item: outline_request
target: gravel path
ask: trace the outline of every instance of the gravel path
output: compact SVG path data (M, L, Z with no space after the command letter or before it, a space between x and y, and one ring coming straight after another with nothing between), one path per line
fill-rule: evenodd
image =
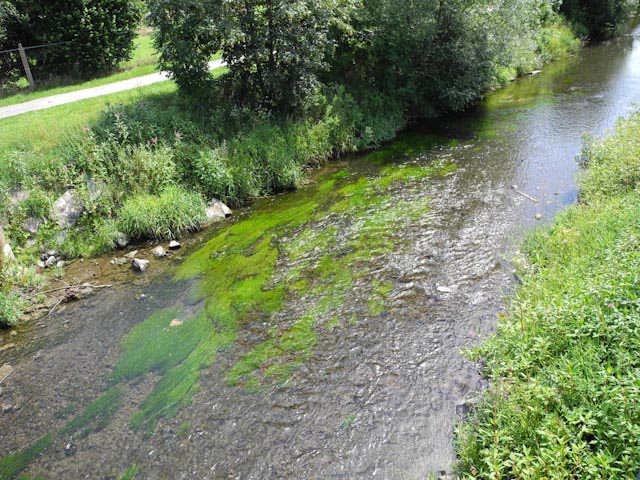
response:
M169 78L167 72L159 72L143 76L77 91L45 97L22 103L4 107L0 107L0 118L5 118L18 115L25 113L54 107L78 101L102 96L124 91L131 90L167 80ZM221 59L210 63L210 68L215 69L225 65Z

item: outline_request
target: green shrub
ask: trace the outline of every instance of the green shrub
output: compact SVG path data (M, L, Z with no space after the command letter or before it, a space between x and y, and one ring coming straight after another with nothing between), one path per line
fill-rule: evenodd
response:
M6 40L0 47L7 45L12 49L20 41L26 46L64 42L54 48L31 51L30 58L36 75L75 75L85 77L108 71L118 65L120 61L129 58L132 50L137 26L142 14L141 2L137 0L49 0L45 2L34 2L26 0L10 0L18 13L7 27ZM19 63L14 62L13 69L20 69Z
M580 198L586 202L596 201L600 198L634 190L640 187L640 134L640 112L633 114L628 120L619 122L614 133L607 139L603 141L588 140L587 145L582 155L582 160L589 169L582 175Z
M17 325L19 319L22 314L22 300L16 292L0 290L0 328L12 327Z
M133 238L174 239L190 231L194 231L201 227L206 220L205 209L205 203L200 195L177 186L169 186L158 195L138 194L126 200L122 208L118 213L118 221L121 230Z

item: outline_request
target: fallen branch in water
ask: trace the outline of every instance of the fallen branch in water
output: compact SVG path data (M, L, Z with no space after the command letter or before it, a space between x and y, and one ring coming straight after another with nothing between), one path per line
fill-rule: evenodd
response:
M30 296L35 296L43 294L45 295L57 292L64 291L71 289L76 289L89 288L96 289L111 288L115 284L96 285L88 283L76 285L70 285L53 289L46 291L42 292L38 292Z
M517 193L533 202L534 203L538 203L538 200L535 198L519 190L518 190L516 186L513 186L513 190Z

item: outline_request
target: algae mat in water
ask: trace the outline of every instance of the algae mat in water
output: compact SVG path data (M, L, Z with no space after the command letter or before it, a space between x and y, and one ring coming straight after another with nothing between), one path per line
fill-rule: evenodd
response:
M86 435L105 426L122 401L120 386L154 372L160 379L131 417L130 424L133 429L152 435L159 419L172 417L182 408L188 405L199 388L200 374L228 349L241 348L236 341L245 326L257 321L269 326L262 339L246 348L224 375L227 385L257 391L274 386L284 386L299 366L311 356L320 336L331 335L359 319L354 313L345 318L343 303L360 302L359 315L375 317L382 314L393 286L388 280L375 276L374 266L387 256L404 248L397 234L425 216L429 210L429 200L423 193L429 177L451 173L456 165L445 163L426 165L417 162L385 164L379 151L357 163L370 165L366 174L345 170L323 175L310 187L261 204L239 221L221 230L203 247L188 258L176 271L176 281L193 280L187 305L179 305L155 313L133 328L122 341L122 354L111 375L110 389L58 432L53 432L28 449L0 460L0 477L13 478L61 434ZM399 150L393 144L387 148L390 156L397 156Z

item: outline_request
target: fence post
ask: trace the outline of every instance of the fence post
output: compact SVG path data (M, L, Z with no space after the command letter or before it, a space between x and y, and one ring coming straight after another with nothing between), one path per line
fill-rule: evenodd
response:
M25 51L21 43L18 43L18 48L27 79L32 89L36 88L35 87L35 83L31 71Z

